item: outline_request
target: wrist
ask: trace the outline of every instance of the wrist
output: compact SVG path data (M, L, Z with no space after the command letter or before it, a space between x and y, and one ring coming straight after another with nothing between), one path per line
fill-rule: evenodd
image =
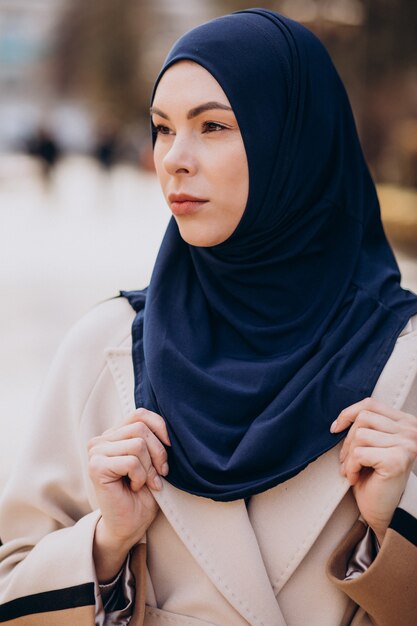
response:
M385 536L388 526L384 526L382 527L374 525L370 525L370 527L374 534L378 542L379 546L381 546Z
M96 526L95 537L95 541L98 541L104 548L117 552L127 552L137 543L136 532L134 536L130 535L122 535L120 534L112 528L110 528L103 517L101 517Z
M98 522L95 530L93 546L93 556L97 577L100 584L105 584L112 580L118 573L122 567L127 557L130 550L137 541L135 538L120 538L110 531L108 529L102 517Z

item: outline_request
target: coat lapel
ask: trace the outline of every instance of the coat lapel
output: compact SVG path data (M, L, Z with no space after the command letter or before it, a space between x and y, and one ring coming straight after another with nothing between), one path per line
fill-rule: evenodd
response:
M278 594L310 549L339 504L349 491L349 483L340 473L339 453L342 445L341 441L337 446L325 453L298 475L276 487L253 497L250 502L249 515L274 592ZM413 332L400 338L379 379L372 395L381 402L399 409L403 407L415 375L415 358L417 342L417 333ZM352 495L343 520L347 532L357 518L359 513ZM274 537L285 538L281 541L273 541Z
M279 592L308 552L339 503L349 489L348 481L340 475L338 455L342 444L340 444L309 465L303 472L290 480L251 498L249 509L249 515L269 576L275 595ZM274 541L274 537L280 537L281 541Z
M270 624L285 626L285 621L275 598L310 549L349 488L347 480L340 475L338 459L341 443L322 456L294 478L251 499L248 516L243 500L220 504L209 499L194 496L177 489L165 481L163 491L154 493L160 507L177 534L216 587L239 613L252 625ZM377 399L396 408L402 408L408 392L407 380L417 341L417 336L413 341L399 340L372 394ZM134 382L130 348L108 350L107 357L126 417L134 409L133 396ZM350 507L348 525L352 524L358 511Z
M185 545L218 590L248 623L254 626L266 625L285 626L285 622L271 587L254 532L249 520L244 500L222 503L189 494L176 488L164 480L164 486L162 492L154 492L154 496L171 525Z
M180 490L163 480L164 485L161 492L153 492L154 496L167 519L184 544L219 591L248 623L254 626L286 626L285 622L270 584L255 535L243 500L225 503L219 503L206 498L197 497ZM113 376L123 408L123 412L126 417L134 410L133 390L129 401L126 389L133 389L133 375L130 349L122 349L107 350L107 360Z

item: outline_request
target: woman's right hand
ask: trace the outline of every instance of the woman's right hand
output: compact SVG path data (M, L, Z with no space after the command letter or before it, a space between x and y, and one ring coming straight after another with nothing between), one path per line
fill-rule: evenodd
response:
M98 578L100 582L108 581L116 575L123 563L129 551L143 536L156 515L158 507L151 490L159 490L163 487L160 477L168 474L167 453L161 442L170 445L169 438L164 419L159 415L142 408L137 410L119 426L107 430L101 436L95 437L88 443L89 457L89 474L94 486L96 495L102 516L97 524L94 541L94 559Z

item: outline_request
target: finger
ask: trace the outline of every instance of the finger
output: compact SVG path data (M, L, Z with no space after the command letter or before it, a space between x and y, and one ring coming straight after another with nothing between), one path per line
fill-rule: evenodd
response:
M146 473L146 482L150 488L157 489L162 488L157 471L153 465L146 441L141 438L136 438L119 441L104 441L98 445L91 451L91 455L106 457L111 457L134 456L139 460Z
M166 450L158 438L148 427L147 425L141 422L135 422L120 427L107 434L103 434L103 437L106 437L108 441L121 441L140 438L146 442L153 464L159 474L166 476L169 470L167 460L167 454Z
M136 456L125 456L107 457L99 455L93 455L90 460L89 469L90 475L95 485L102 489L107 485L118 481L124 477L128 477L130 482L129 487L135 492L139 491L146 483L147 477L147 472Z
M123 426L135 423L143 423L162 441L167 445L171 445L166 425L164 419L156 413L147 410L143 408L138 409L125 420L121 423L104 431L103 435L110 436L120 430Z
M386 448L382 448L362 446L358 446L347 457L343 465L343 472L346 476L350 484L354 485L357 481L363 468L371 468L379 474L382 478L387 479L397 477L409 471L409 460L408 456L402 448L398 446Z
M341 467L341 473L346 476L348 481L351 486L355 485L359 479L361 472L366 468L370 469L375 468L381 463L381 452L379 448L365 447L357 447L349 453Z
M373 398L365 398L365 399L348 407L343 410L332 424L330 428L331 432L340 432L351 425L362 411L367 411L382 415L395 421L399 420L403 416L402 412L380 402L379 402Z
M376 414L369 411L361 411L355 422L351 427L343 443L340 454L340 459L345 455L351 444L351 442L358 428L363 428L372 429L376 431L392 434L399 432L398 423L383 415Z
M117 427L108 430L103 433L102 437L109 441L117 441L132 438L140 437L145 438L150 431L147 425L141 422L135 422L137 423L132 423L120 425Z
M362 427L358 427L355 431L350 441L350 445L347 445L344 449L343 446L340 455L340 461L343 462L349 451L358 446L386 448L395 446L401 443L400 437L396 434L390 434Z
M140 407L127 419L127 423L141 422L145 423L152 432L164 443L169 446L171 446L171 444L165 420L158 414Z

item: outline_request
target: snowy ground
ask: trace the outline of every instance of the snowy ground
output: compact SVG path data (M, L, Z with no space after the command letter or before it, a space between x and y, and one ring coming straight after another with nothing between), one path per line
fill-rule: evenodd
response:
M102 172L91 161L74 157L64 162L55 172L49 189L43 186L32 162L0 164L0 355L0 420L1 428L0 451L0 486L3 484L16 453L49 362L66 330L95 303L117 294L119 290L139 288L147 284L160 241L170 215L153 175L138 172L128 167L119 167L109 175ZM417 261L402 255L399 259L403 272L404 284L417 291Z

